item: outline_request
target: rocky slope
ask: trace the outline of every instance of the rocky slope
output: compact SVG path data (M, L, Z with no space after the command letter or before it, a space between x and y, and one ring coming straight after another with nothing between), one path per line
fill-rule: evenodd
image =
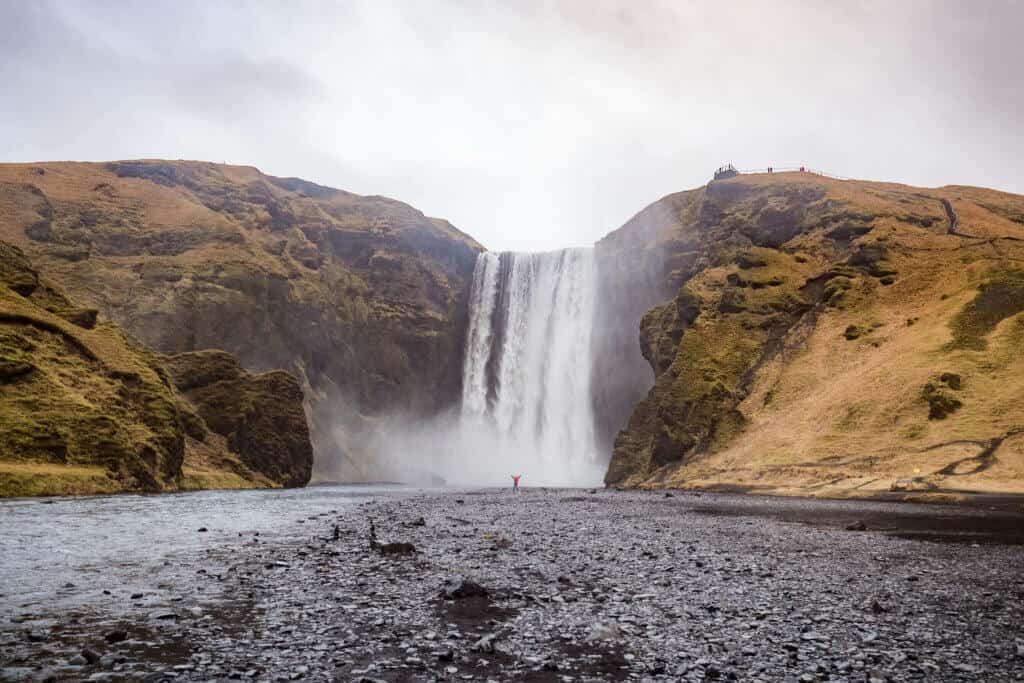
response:
M292 178L273 178L251 168L197 162L131 161L108 163L0 164L0 236L24 248L40 269L154 349L169 354L219 348L234 354L246 369L257 371L285 368L299 377L305 393L319 476L326 478L375 478L392 475L375 468L363 448L380 416L395 414L427 416L457 400L468 285L479 245L444 221L430 218L405 204L381 197L363 197Z
M241 370L228 354L185 353L168 359L152 352L112 323L101 319L95 309L80 307L34 269L22 250L0 241L0 496L176 490L183 488L296 486L307 483L313 458L298 383L282 371L255 376ZM265 430L272 424L276 439L253 444L251 436ZM172 385L170 377L192 400L185 399Z
M833 180L805 173L741 176L663 198L597 244L603 262L656 262L659 275L648 294L670 296L641 316L639 341L656 380L616 438L607 483L638 486L738 486L778 492L855 495L893 488L912 491L975 490L1024 492L1024 300L1024 197L969 187L922 189L892 184ZM637 276L626 266L622 281Z

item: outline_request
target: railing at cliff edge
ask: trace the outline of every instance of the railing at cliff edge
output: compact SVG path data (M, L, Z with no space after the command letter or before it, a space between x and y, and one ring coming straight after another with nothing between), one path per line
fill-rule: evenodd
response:
M851 178L837 175L816 169L812 169L805 167L787 167L785 168L775 167L770 168L756 169L746 169L736 170L737 174L741 175L762 174L770 174L790 172L802 172L837 180L851 180Z

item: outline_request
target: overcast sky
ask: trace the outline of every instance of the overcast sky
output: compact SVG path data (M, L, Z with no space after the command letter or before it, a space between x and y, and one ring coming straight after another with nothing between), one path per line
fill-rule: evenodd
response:
M702 185L721 162L747 168L807 165L842 175L923 185L975 184L1024 193L1024 2L681 2L528 2L364 1L302 4L293 2L0 2L0 161L97 160L150 157L199 159L256 166L270 174L300 177L363 194L386 194L451 221L492 249L538 250L590 244L663 194Z

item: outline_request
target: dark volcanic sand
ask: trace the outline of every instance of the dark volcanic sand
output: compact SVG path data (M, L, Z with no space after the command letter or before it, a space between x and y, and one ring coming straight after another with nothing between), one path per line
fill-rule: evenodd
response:
M1024 514L1013 503L998 510L843 501L817 501L720 495L526 490L521 494L487 491L380 500L295 525L294 541L258 542L250 533L231 545L219 541L185 570L170 608L155 611L112 587L110 603L57 614L7 615L0 637L0 679L117 680L337 680L341 681L834 680L1024 680ZM446 578L467 576L489 590L487 597L440 598ZM412 542L416 554L388 556L369 550L369 519L374 520L380 542ZM85 646L101 657L96 663L66 664ZM103 635L120 628L128 639L108 644ZM845 531L846 524L865 521L868 531Z

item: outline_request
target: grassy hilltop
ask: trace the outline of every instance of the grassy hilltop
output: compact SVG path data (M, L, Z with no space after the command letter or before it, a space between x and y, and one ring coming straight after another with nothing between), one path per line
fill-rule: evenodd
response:
M655 383L616 438L607 482L629 486L738 486L783 493L854 495L892 489L932 492L950 490L1024 492L1024 226L1024 197L971 187L915 188L895 184L833 180L805 173L741 176L660 199L597 245L606 254L658 254L662 286L672 299L644 314L638 333L642 350L655 374Z

